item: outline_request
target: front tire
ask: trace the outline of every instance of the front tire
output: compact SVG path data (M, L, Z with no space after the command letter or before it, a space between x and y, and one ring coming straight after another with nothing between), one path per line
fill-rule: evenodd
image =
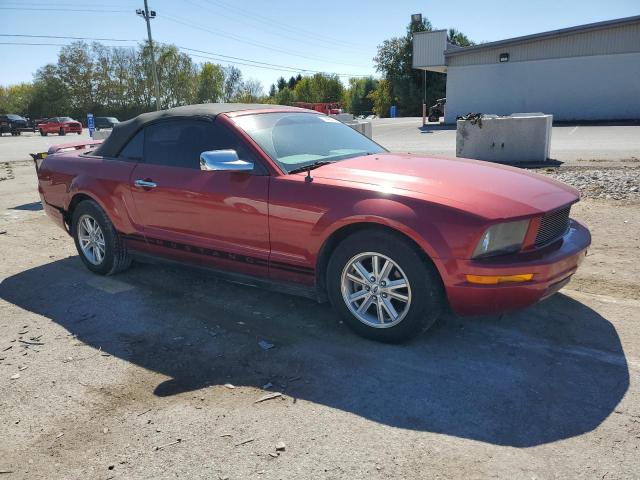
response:
M131 259L124 244L107 215L99 205L91 200L84 200L78 204L73 213L72 220L72 230L74 241L80 257L87 268L95 273L103 275L111 275L127 269L131 263Z
M404 341L416 335L421 329L431 327L437 320L444 304L444 294L440 277L432 263L421 255L411 243L400 235L376 229L368 229L349 236L338 245L332 254L327 270L327 292L332 305L342 316L349 327L362 336L379 341L393 343Z
M62 136L66 135L66 133L64 129L65 128L60 128L59 133L60 136Z
M40 129L40 135L43 136L47 136L47 134L44 130Z

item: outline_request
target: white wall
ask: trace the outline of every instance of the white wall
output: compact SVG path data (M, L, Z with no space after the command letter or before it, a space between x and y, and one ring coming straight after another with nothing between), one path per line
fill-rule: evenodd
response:
M447 98L445 123L454 123L457 116L472 112L505 115L520 112L542 112L554 115L554 121L640 119L640 53L624 54L588 56L568 58L453 67L448 67L447 82Z

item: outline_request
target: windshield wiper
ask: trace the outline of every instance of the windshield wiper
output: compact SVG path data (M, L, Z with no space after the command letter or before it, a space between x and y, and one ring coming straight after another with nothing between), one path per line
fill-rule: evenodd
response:
M311 170L327 164L336 163L333 161L317 161L310 164L305 165L288 171L289 174L299 173L309 171Z

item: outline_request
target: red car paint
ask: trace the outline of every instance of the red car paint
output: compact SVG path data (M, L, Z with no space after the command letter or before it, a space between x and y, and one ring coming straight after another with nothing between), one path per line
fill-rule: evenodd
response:
M48 134L52 133L59 134L64 131L64 134L73 133L82 134L82 124L68 117L53 117L44 122L37 125L36 128L41 134Z
M476 161L385 153L348 159L314 169L312 182L305 181L305 174L285 174L242 130L237 133L258 156L270 174L258 177L246 172L211 172L130 162L91 156L80 150L48 155L38 171L39 189L46 211L63 227L71 204L79 194L94 199L105 211L132 251L280 282L300 284L322 290L325 257L324 252L333 235L357 224L377 224L396 230L414 241L432 260L440 274L451 308L459 314L473 314L505 311L529 305L555 292L569 279L583 259L590 242L589 230L574 220L564 237L542 248L534 248L532 241L543 214L579 201L578 191L564 184L520 169ZM470 257L483 232L493 223L527 218L532 220L521 252L476 261ZM533 273L532 281L515 284L479 285L466 282L466 275L507 275ZM134 179L152 180L162 187L147 191L133 186ZM246 113L219 114L218 120L237 130L232 118ZM274 109L247 112L252 115L282 110Z

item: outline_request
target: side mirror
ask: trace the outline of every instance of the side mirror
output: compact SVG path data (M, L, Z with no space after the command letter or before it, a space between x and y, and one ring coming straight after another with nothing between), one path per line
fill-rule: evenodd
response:
M248 172L253 170L253 164L254 163L240 160L235 150L227 149L229 150L215 150L202 152L200 155L200 169L204 171L223 171Z

